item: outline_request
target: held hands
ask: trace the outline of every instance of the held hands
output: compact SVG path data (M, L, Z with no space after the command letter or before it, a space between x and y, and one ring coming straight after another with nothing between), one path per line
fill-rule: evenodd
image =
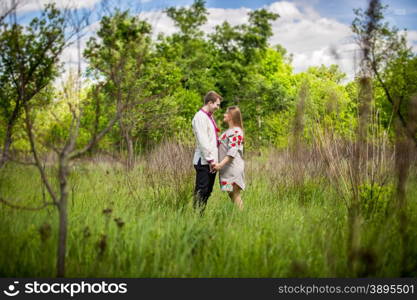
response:
M211 169L212 168L214 172L216 172L223 168L223 167L222 163L215 163L211 165Z
M220 170L231 161L233 160L233 157L227 156L225 156L227 157L220 162L221 163L216 163L212 162L210 165L210 172L214 173Z
M210 173L216 173L217 169L216 171L215 167L217 164L213 162L209 164L210 169Z
M210 168L210 173L216 173L216 170L214 170L214 166L217 165L213 162L209 164Z
M216 172L220 170L228 164L233 160L233 157L227 155L221 162L216 164L217 163L212 163L210 166L210 168L214 170L214 172Z

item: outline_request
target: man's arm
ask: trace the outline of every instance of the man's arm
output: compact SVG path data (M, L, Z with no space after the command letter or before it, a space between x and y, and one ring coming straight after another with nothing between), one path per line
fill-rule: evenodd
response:
M199 116L196 116L192 122L193 130L197 140L197 145L199 148L205 160L209 162L210 164L214 163L215 159L214 160L214 155L210 149L209 136L208 138L207 131L207 122Z

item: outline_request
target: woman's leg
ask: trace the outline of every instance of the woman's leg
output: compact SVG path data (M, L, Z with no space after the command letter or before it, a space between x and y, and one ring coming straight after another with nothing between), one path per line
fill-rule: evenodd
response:
M243 203L240 194L240 188L237 184L233 184L233 190L232 192L228 192L229 196L233 203L237 205L239 209L243 210Z

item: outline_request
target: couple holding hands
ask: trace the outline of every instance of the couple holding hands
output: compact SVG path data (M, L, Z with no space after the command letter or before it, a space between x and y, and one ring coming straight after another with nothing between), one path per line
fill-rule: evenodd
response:
M209 91L204 98L204 105L195 115L192 121L193 130L196 140L196 149L194 155L193 162L196 173L196 178L194 194L194 207L199 208L203 212L213 188L217 172L219 172L219 180L221 190L227 192L231 200L241 209L243 209L243 203L240 195L240 191L245 189L244 176L243 143L244 139L243 134L243 125L241 112L237 106L232 106L228 107L224 115L223 121L228 125L228 129L219 135L220 132L213 117L213 113L219 109L222 97L214 91Z

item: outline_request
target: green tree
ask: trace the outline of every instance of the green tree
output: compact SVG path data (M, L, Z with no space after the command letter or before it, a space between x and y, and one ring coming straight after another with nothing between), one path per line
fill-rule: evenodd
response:
M399 29L395 27L391 27L388 23L384 21L384 13L387 7L382 5L380 1L376 0L372 0L366 11L359 9L355 10L356 17L352 24L352 30L356 34L357 42L364 51L365 63L375 77L375 81L376 89L381 89L386 97L383 98L379 97L377 105L381 108L385 109L388 119L384 120L387 127L391 127L393 118L398 118L403 127L417 146L416 132L411 132L409 123L408 112L409 102L412 95L417 92L417 83L416 56L407 45L406 34L400 34Z
M204 38L204 34L200 27L207 22L207 17L208 13L203 0L197 0L188 8L183 8L169 7L165 12L173 21L179 31L168 37L160 35L158 43L156 46L158 56L165 58L168 62L176 64L181 71L182 75L179 82L184 89L195 90L201 95L203 95L209 90L215 89L215 81L210 72L210 69L213 63L212 46Z
M65 21L60 12L54 5L47 5L39 18L34 18L27 27L15 23L11 24L6 23L0 24L1 28L0 39L0 87L0 111L4 124L4 136L0 161L0 167L7 161L13 140L13 134L15 126L22 114L24 107L30 104L36 95L41 91L56 78L58 71L58 60L66 44L64 31L66 26ZM38 99L40 102L44 99Z
M163 60L157 61L150 55L151 45L151 25L135 16L130 16L128 11L122 12L116 11L114 15L103 17L100 23L100 28L97 34L99 40L93 36L88 42L84 55L89 63L89 72L99 81L100 93L92 93L92 97L101 97L108 104L106 109L111 112L121 105L129 105L130 109L123 111L118 123L121 138L117 141L124 141L127 152L126 166L132 168L134 156L135 133L143 116L144 109L150 99L156 99L155 94L160 94L168 88L174 76L168 73L167 70L176 68ZM93 133L98 131L100 120L96 120L93 124ZM98 109L96 101L92 99L93 111Z
M205 0L195 0L195 1L190 8L186 8L182 7L181 8L171 7L165 10L166 14L173 20L175 25L180 29L180 35L182 39L190 39L195 38L202 37L203 33L200 29L201 26L206 23L208 13L205 4Z
M280 135L288 129L288 123L284 122L275 122L277 116L286 117L285 112L290 111L294 108L294 101L296 94L296 82L295 78L292 74L292 69L290 65L286 63L282 53L269 47L265 52L262 60L253 68L253 72L248 74L242 81L242 86L245 88L240 90L237 103L241 106L245 121L245 132L256 138L251 140L255 147L278 140Z
M216 58L215 63L212 68L214 74L218 77L217 86L224 97L229 100L238 98L242 90L246 88L243 83L247 79L250 74L256 73L256 65L261 61L269 46L268 41L273 34L272 29L271 22L277 19L280 15L269 12L265 9L260 9L249 13L249 17L248 24L232 26L227 22L215 27L215 32L209 37L216 50L215 54Z
M299 74L299 83L306 79L309 81L309 97L306 106L305 115L306 129L305 136L310 139L314 136L314 132L308 131L313 129L317 124L324 128L330 129L340 136L347 138L352 136L355 121L356 111L356 103L357 99L351 98L346 87L341 84L342 81L346 76L337 65L331 65L328 67L321 65L322 66L309 67L306 72Z

